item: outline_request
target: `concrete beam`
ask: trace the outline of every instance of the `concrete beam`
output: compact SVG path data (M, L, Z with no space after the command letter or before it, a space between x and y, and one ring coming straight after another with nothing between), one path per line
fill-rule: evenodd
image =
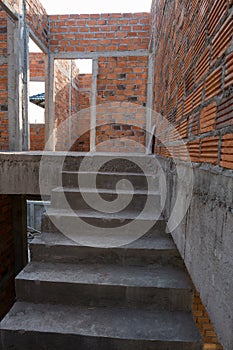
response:
M66 52L64 53L60 52L56 53L51 53L51 57L53 57L53 59L97 59L100 57L115 57L142 56L149 56L149 51L147 50L137 50L133 51L110 51L90 52Z
M2 7L12 19L17 20L19 19L19 13L11 6L7 0L0 0L0 7Z
M66 170L73 170L78 169L80 164L84 157L89 165L88 171L93 171L93 164L103 164L115 158L118 159L118 164L121 164L119 158L127 158L139 160L141 162L146 162L146 166L150 168L155 164L151 157L147 157L143 154L117 153L94 153L68 152L70 153L62 152L0 152L0 194L14 194L35 195L40 196L39 175L42 156L46 171L43 178L44 195L50 195L52 189L58 186L60 177L59 176L64 160L66 164ZM115 167L113 165L113 169L108 169L107 172L115 171ZM125 169L125 162L123 162L122 171Z
M42 42L36 35L32 30L33 29L29 28L29 35L30 37L35 43L43 52L43 53L48 54L49 50L49 48L45 46Z

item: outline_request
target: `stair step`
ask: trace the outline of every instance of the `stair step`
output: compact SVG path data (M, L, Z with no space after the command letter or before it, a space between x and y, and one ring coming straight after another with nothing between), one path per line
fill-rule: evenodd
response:
M156 174L159 169L159 163L157 159L153 157L143 154L110 152L106 153L102 152L95 152L94 154L88 153L79 154L75 153L69 152L69 156L64 158L63 171L70 171L97 172L124 173L126 172L131 173L137 173ZM80 170L80 166L82 167Z
M156 217L147 214L142 216L138 216L129 212L110 214L99 213L88 210L73 211L71 210L47 209L47 215L42 216L42 232L51 232L49 233L59 232L64 234L69 238L82 245L88 246L109 248L128 244L144 235L149 230L153 227L156 221ZM159 213L157 213L157 219L159 218Z
M79 177L81 177L82 187L87 188L91 187L101 189L115 189L118 182L123 180L127 180L133 185L135 190L147 190L149 184L149 188L154 190L154 191L158 190L159 180L158 175L145 174L135 173L129 173L125 172L121 173L107 172L83 172L67 171L63 171L61 175L62 180L62 184L64 187L75 188L75 187L79 188ZM121 182L121 186L126 189L128 189L128 184L126 181L125 183Z
M147 191L139 190L129 191L131 190L118 190L118 191L111 189L98 189L98 193L92 188L87 188L80 190L77 188L68 188L58 187L53 190L51 196L51 204L54 209L68 209L77 210L93 209L98 211L108 212L110 207L112 212L130 211L138 214L145 208L146 202L147 204L146 213L151 214L155 211L159 211L161 205L160 194L157 192L152 192L148 193ZM102 204L100 202L102 198Z
M157 222L157 223L150 232L139 239L130 244L119 247L109 248L91 247L79 245L62 234L56 233L44 233L39 237L34 239L30 244L31 256L32 261L42 261L68 263L101 263L125 265L142 265L162 264L176 266L183 266L182 260L170 235L163 233L164 226L164 222Z
M120 266L105 264L85 264L73 265L69 264L32 262L16 277L16 291L17 299L20 300L38 303L51 303L88 305L92 305L147 306L158 309L191 311L190 307L192 303L192 285L186 273L183 269L159 265L151 267L145 266Z
M36 304L21 302L17 302L1 324L2 330L2 341L4 349L8 349L23 350L31 348L36 349L51 349L62 350L66 348L70 350L94 350L98 349L105 350L113 349L118 350L155 350L202 350L201 339L194 322L191 313L185 312L175 312L113 307L85 307L43 304Z

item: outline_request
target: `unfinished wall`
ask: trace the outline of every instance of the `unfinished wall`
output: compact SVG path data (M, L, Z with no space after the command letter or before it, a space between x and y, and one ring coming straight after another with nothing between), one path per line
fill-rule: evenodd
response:
M0 205L1 209L0 218L0 304L0 318L2 318L8 311L14 301L15 296L14 291L14 280L16 268L22 268L26 261L14 261L17 254L19 259L22 254L20 245L14 242L19 242L20 238L26 232L21 232L21 227L19 223L16 230L13 229L13 224L14 220L13 215L14 207L17 197L13 201L9 195L0 196ZM9 150L9 119L8 111L12 96L7 92L14 89L16 76L9 70L17 69L17 57L15 56L11 67L8 71L8 59L10 55L9 47L13 46L13 34L9 29L14 27L13 22L17 24L17 13L21 12L18 1L4 1L5 6L10 5L10 9L9 13L14 12L14 19L10 18L5 11L0 8L0 149L5 151ZM38 1L33 1L26 2L27 10L27 23L34 38L37 38L37 43L41 42L44 49L48 47L47 25L48 21L46 13ZM19 53L19 48L15 47L10 52ZM19 234L16 238L16 231ZM15 118L20 118L17 114ZM16 96L17 100L20 97ZM16 106L14 111L17 111Z
M221 342L226 350L230 350L233 345L232 331L233 327L231 293L232 287L230 282L233 278L233 267L228 248L232 243L232 225L233 221L232 202L232 173L222 168L233 169L233 116L232 112L233 98L233 40L232 1L224 0L216 0L188 1L181 0L177 1L153 1L152 8L152 17L155 59L154 109L160 112L172 122L188 146L192 162L199 163L194 172L194 193L188 213L181 224L172 234L195 284ZM157 129L158 142L154 152L164 157L187 160L180 146L175 145L174 135L162 124ZM170 161L164 158L161 162L166 170L169 186L169 192L166 212L169 217L176 197L178 182L177 176L168 172L172 167Z
M43 53L30 53L29 58L30 76L30 81L45 81L45 54Z
M102 151L110 150L114 152L129 151L141 152L145 151L143 146L145 143L146 111L145 107L147 98L148 57L140 57L110 57L106 58L102 57L98 60L97 100L97 105L111 104L114 107L103 112L102 109L97 114L97 127L96 140L97 150ZM100 143L108 141L106 145Z
M45 146L45 124L30 124L30 149L31 151L35 151L44 150Z
M168 2L164 5L165 12L157 13L158 20L157 25L161 24L161 30L154 30L155 41L159 40L156 52L155 74L154 109L161 113L174 123L178 131L188 144L192 161L209 163L215 165L219 165L226 168L233 169L233 128L233 95L232 91L233 81L232 75L233 69L233 58L232 45L233 29L232 2L227 0L205 1L198 2L194 0L188 2L184 1ZM162 142L168 142L170 133L165 133L162 137ZM164 144L157 148L157 154L164 154ZM182 159L182 155L175 154L175 157Z
M63 15L49 16L50 24L50 46L51 52L87 52L110 51L126 51L145 50L148 48L149 38L149 13L136 13L134 14L126 13L124 14L111 14Z
M79 74L75 79L76 84L78 88L78 113L74 116L73 121L73 138L77 140L72 147L72 151L85 152L90 152L90 111L89 109L91 105L92 78L92 74Z
M8 73L7 52L8 54L7 45L7 15L5 11L0 8L0 65L0 150L7 150L9 145L8 134L8 78Z
M46 11L42 5L39 0L27 0L25 1L26 13L26 22L29 28L30 28L31 34L36 41L38 45L42 49L48 49L49 43L49 25L48 16L46 12ZM45 47L41 47L40 43L44 46Z
M79 72L77 67L74 61L70 60L55 60L55 69L54 67L55 75L55 127L58 128L57 135L56 150L69 150L72 145L72 140L71 136L72 132L72 125L73 121L70 117L74 115L74 119L78 110L78 88L76 85L76 78Z

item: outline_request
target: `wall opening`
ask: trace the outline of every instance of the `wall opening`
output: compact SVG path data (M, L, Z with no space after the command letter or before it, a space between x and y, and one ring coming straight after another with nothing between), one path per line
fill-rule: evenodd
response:
M92 92L92 59L80 59L72 60L56 59L54 62L54 99L55 103L54 110L54 125L57 129L55 150L58 151L67 150L79 152L88 152L90 149L90 111Z
M29 43L29 89L28 87L29 99L28 118L30 126L30 150L36 151L44 149L45 141L45 55L35 43L30 38Z

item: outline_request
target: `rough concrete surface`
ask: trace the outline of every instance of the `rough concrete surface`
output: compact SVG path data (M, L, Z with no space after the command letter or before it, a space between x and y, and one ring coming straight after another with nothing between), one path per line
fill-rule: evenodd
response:
M193 164L194 180L193 193L190 207L180 226L171 233L188 270L205 306L219 338L226 350L231 350L233 342L233 259L232 251L233 243L233 172L208 165ZM159 158L161 166L166 170L167 183L169 188L165 211L168 218L175 201L177 185L177 177L176 172L170 170L173 168L171 161ZM188 165L184 163L180 163L180 167L187 167Z

